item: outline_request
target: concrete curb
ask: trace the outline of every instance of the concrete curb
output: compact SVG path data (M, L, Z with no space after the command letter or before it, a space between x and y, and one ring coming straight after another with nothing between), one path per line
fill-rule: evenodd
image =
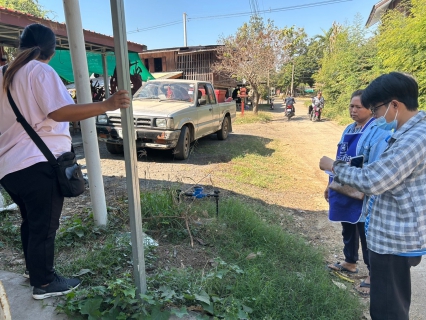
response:
M30 285L29 280L20 275L13 273L0 270L0 280L3 284L4 288L7 293L7 297L10 307L11 319L16 320L41 319L46 320L65 320L69 318L66 315L57 313L55 305L58 300L55 298L50 298L43 300L34 300L32 297L32 289ZM1 320L3 320L0 316Z

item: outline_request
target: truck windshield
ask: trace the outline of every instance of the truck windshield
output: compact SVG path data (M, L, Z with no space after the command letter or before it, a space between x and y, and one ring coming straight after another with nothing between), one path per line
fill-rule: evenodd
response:
M148 82L134 95L133 100L149 99L172 100L185 101L190 102L194 101L194 96L195 84L186 82L184 83L180 83L164 81L155 81L151 82Z

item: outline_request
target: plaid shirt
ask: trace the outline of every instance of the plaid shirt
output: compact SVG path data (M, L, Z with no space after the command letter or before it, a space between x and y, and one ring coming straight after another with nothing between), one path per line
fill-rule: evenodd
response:
M352 167L342 162L336 161L333 168L337 176L336 180L345 184L355 187L368 195L378 195L372 207L367 237L367 241L369 249L379 254L398 254L426 248L426 113L422 111L411 118L389 138L387 148L379 159L361 169Z

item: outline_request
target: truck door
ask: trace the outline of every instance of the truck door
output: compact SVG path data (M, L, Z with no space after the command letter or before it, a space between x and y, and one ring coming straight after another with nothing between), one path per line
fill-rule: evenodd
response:
M208 84L206 83L199 83L198 90L201 91L201 99L206 99L206 105L197 105L197 111L198 119L196 131L196 138L201 137L207 135L211 132L212 123L213 119L213 113L212 106L209 93Z
M217 102L216 94L215 93L212 85L208 83L207 85L208 93L210 99L212 111L212 121L210 125L210 131L212 132L216 132L219 128L219 126L221 122L221 116L220 112L221 112L220 108Z

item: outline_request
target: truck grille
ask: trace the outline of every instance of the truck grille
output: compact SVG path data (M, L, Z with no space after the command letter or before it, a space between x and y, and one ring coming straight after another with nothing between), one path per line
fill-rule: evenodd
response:
M146 127L151 127L152 125L152 120L149 118L141 118L135 117L134 120L134 124L135 128ZM121 126L121 117L117 116L110 116L109 118L109 122L114 126Z

